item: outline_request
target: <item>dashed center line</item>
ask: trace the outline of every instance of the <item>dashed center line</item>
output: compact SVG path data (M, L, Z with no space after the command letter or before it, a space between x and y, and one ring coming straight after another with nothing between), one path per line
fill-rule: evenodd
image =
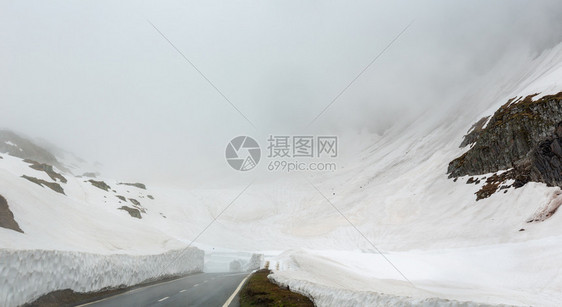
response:
M159 300L157 301L160 302L161 302L169 298L170 297L165 297Z
M196 284L192 287L196 287L200 285L201 284Z
M188 290L185 289L178 292L182 293L186 291Z

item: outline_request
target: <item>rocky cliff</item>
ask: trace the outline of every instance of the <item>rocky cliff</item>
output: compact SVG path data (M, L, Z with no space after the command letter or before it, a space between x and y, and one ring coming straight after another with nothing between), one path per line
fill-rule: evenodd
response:
M460 147L471 146L466 153L450 162L448 169L449 177L472 176L493 173L503 170L510 170L499 176L491 176L486 180L488 192L476 197L480 198L490 196L504 182L510 179L514 180L513 186L517 188L530 181L543 182L550 186L562 186L562 91L557 94L545 96L539 99L533 100L536 94L525 97L514 97L496 111L490 119L484 118L477 122L469 131Z

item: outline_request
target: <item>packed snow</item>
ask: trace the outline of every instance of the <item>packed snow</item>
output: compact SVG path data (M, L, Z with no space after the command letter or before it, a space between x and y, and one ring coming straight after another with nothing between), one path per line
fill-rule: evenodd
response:
M4 284L0 288L0 301L3 306L17 306L34 300L45 294L56 290L71 289L77 292L90 292L109 287L129 286L164 276L188 274L202 271L204 254L201 250L191 247L186 250L177 250L159 254L145 255L114 254L108 255L67 251L45 250L0 250L0 257L1 261L0 272Z

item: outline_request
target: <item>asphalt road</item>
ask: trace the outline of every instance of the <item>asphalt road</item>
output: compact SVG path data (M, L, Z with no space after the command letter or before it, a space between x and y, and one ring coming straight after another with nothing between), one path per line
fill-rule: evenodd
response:
M122 307L129 306L133 307L148 306L203 306L207 307L222 306L231 299L231 303L226 306L239 306L237 293L233 298L233 295L239 286L250 273L200 273L174 280L139 288L97 301L79 306L98 307Z

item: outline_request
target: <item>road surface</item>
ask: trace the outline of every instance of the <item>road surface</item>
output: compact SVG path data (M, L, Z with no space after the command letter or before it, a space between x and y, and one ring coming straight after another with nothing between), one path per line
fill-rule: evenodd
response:
M200 273L174 280L139 288L97 301L79 306L95 307L158 306L203 306L208 307L219 306L228 306L235 307L239 306L238 295L239 287L245 279L251 273Z

